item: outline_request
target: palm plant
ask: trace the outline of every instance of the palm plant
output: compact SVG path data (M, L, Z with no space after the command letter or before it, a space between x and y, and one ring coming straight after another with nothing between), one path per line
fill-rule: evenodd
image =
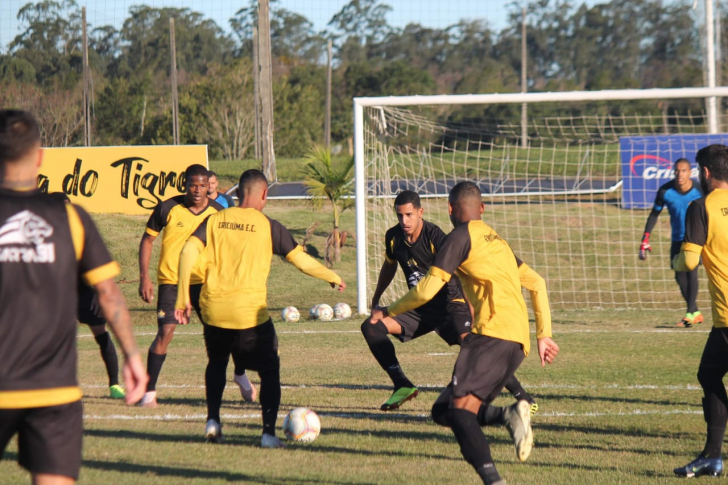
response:
M320 145L313 145L306 158L307 162L303 167L304 175L304 185L314 208L321 209L327 201L331 203L333 210L333 231L331 235L333 250L333 262L339 262L340 260L342 238L339 231L340 214L354 205L354 197L346 197L353 194L353 175L354 161L351 157L342 164L333 165L331 151Z

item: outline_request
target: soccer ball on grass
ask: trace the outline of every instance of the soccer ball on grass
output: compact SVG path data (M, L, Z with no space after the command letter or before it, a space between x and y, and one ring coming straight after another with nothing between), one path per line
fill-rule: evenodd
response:
M300 407L294 409L288 413L283 422L283 430L286 437L294 441L303 442L311 442L317 438L320 432L321 428L320 420L317 414L313 411L304 407Z
M287 322L292 323L298 322L300 318L300 313L294 306L290 306L283 309L281 315L283 320Z

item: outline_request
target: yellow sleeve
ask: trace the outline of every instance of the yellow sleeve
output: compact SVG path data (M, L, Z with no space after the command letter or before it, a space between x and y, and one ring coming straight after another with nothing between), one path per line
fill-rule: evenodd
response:
M175 309L186 309L187 305L190 301L189 292L189 287L192 270L199 256L204 248L204 245L200 239L192 235L185 244L181 252L180 256L178 274L178 284L177 299L175 305Z
M421 306L431 300L449 280L452 276L439 268L432 266L429 270L427 274L406 294L388 307L388 312L390 316L396 316Z
M332 284L339 285L341 284L341 278L335 273L319 263L314 259L303 251L303 247L299 245L286 255L286 259L302 272L308 275L325 281Z
M680 272L684 272L691 271L698 267L700 260L700 255L703 247L692 243L684 242L681 247L681 251L673 260L673 270Z
M549 303L545 281L542 277L527 265L524 262L519 268L519 274L521 286L529 290L535 318L537 331L537 338L552 337L550 304Z

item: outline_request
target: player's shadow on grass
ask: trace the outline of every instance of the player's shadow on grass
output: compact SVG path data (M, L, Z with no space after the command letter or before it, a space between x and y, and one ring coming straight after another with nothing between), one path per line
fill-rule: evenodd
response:
M292 483L299 484L318 484L322 481L316 478L304 479L299 477L291 478L276 477L271 479L260 476L241 473L212 470L204 470L156 465L152 465L94 460L84 460L82 467L87 468L120 472L126 474L138 474L140 481L149 481L151 474L161 477L173 477L199 479L215 479L230 482L248 482L278 484ZM372 482L332 481L327 480L327 483L338 484L342 485L347 484L368 485Z
M283 383L282 385L285 389L286 386L293 388L306 387L349 390L381 390L391 393L393 389L391 385L367 384L323 384L317 383L299 384L287 384ZM420 392L441 392L446 387L446 383L441 386L419 386L417 387Z
M593 395L554 395L547 396L551 399L586 401L595 401L621 403L667 406L691 406L700 409L699 404L694 401L677 401L666 399L656 400L619 397L612 397ZM546 400L546 395L538 395L538 399L542 399Z
M127 439L158 442L183 443L195 444L206 443L203 435L165 434L133 431L129 430L84 429L84 435L87 436L101 438L107 438L115 440L120 439Z
M667 439L688 439L694 433L664 432L652 432L641 429L636 429L612 427L593 427L542 423L536 422L533 423L534 433L545 431L553 432L561 434L566 433L581 433L589 435L603 435L626 436L644 438Z

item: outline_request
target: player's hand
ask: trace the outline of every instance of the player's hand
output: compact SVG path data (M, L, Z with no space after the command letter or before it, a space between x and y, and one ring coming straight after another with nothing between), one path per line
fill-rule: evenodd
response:
M377 307L372 309L370 317L369 322L373 324L384 319L388 314L387 307Z
M142 277L140 280L139 291L139 295L143 301L147 303L151 303L154 299L154 292L153 285L151 281L148 277Z
M334 283L330 283L331 287L337 289L338 292L341 293L345 290L347 286L344 280L342 279L340 284L338 286Z
M549 364L553 363L556 357L559 352L559 347L554 340L549 337L545 337L538 339L538 351L541 362L543 368L547 363Z
M643 237L643 239L640 246L639 259L642 260L646 260L647 256L647 252L651 252L651 246L649 242L649 235L647 232Z
M191 314L192 306L188 303L185 309L175 309L174 316L175 314L175 318L179 324L184 325L188 324Z
M133 405L141 399L146 391L147 383L149 379L141 359L140 352L136 353L127 358L123 368L124 385L126 393L125 400L127 405Z

